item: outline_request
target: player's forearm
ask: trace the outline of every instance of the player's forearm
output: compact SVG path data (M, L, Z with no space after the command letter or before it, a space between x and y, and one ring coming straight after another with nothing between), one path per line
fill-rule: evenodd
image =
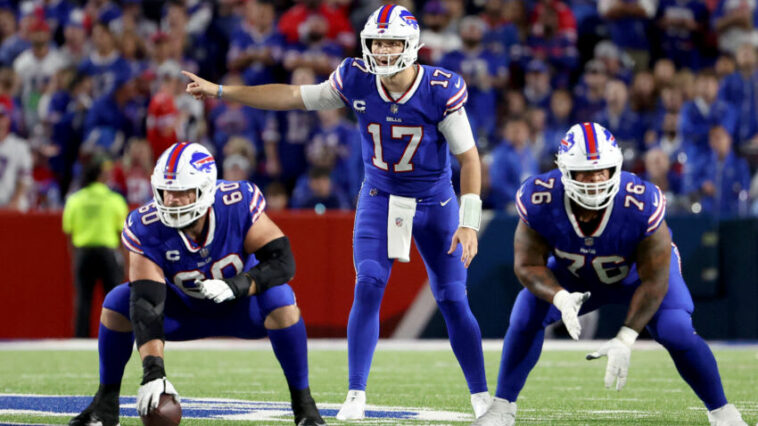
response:
M479 195L481 191L481 166L478 154L476 148L473 148L458 156L459 161L461 164L460 178L461 194L475 194Z
M223 100L241 103L258 109L269 110L283 110L306 109L302 99L299 86L295 85L275 84L265 84L267 85L249 86L223 86L222 92L221 96Z
M514 271L521 284L537 297L552 304L555 294L564 288L559 283L550 269L545 266L530 266L516 265Z
M652 317L658 310L665 294L653 286L643 284L635 291L632 298L624 325L638 332L638 333L645 327Z

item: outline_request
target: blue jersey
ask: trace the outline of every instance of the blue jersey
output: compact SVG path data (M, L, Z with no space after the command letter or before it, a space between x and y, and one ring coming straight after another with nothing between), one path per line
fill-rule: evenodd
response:
M196 242L178 229L167 227L160 221L154 202L150 202L131 212L127 218L122 234L122 242L127 249L146 257L161 268L168 282L190 296L202 299L202 295L198 292L194 283L195 279L217 279L228 278L238 274L257 263L252 255L249 259L244 249L244 240L250 228L258 219L264 211L266 202L260 188L249 182L233 182L220 180L217 185L215 201L208 215L208 230L204 242Z
M466 84L459 75L443 68L419 65L416 79L410 88L396 100L381 84L380 78L369 72L362 60L348 57L330 76L331 85L339 94L347 106L353 109L356 114L361 132L362 152L366 183L385 192L402 196L425 197L441 192L450 185L451 173L448 145L436 126L448 115L462 107L468 98Z
M665 211L665 199L658 187L628 172L621 172L620 188L612 204L606 209L596 230L587 235L581 230L570 208L570 203L562 184L560 171L556 169L530 178L521 186L517 194L517 210L522 221L542 236L552 248L557 274L565 273L567 277L572 276L589 288L596 287L606 287L610 284L638 285L639 279L634 262L635 250L641 241L655 232L663 222Z

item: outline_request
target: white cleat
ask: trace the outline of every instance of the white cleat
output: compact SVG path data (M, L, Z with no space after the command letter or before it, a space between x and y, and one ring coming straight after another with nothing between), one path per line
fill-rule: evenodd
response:
M492 404L485 414L472 423L471 426L511 426L515 424L516 408L517 410L516 403L513 403L501 398L494 397L492 403Z
M740 413L734 405L730 403L723 406L717 409L709 411L707 415L711 426L747 426L747 423L742 418Z
M364 418L365 414L366 396L365 391L357 390L349 390L345 401L336 416L336 419L341 420L359 420Z
M475 418L479 418L488 410L492 403L492 398L489 393L486 391L473 394L471 394L471 404L473 408L475 414Z

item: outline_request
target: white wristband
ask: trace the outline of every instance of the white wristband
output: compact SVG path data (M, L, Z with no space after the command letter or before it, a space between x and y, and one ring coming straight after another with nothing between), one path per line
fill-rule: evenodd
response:
M459 223L459 227L465 227L474 229L475 231L479 231L481 222L482 208L482 202L478 194L469 193L467 194L463 194L460 198Z
M638 337L639 333L632 329L626 326L622 326L618 333L616 337L623 343L628 346L631 347Z

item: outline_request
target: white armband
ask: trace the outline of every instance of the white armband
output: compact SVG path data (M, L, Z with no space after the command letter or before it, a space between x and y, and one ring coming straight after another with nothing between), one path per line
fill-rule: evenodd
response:
M301 96L307 111L320 110L337 109L345 106L344 102L337 91L333 88L328 80L327 80L319 84L309 85L301 85L300 89Z
M460 198L459 223L459 227L465 227L474 229L475 231L479 231L481 222L482 210L482 202L478 194L469 193L467 194L463 194Z
M461 154L475 146L475 141L473 135L467 116L465 108L461 107L460 109L447 115L438 125L438 128L445 138L449 146L450 151L455 155Z

